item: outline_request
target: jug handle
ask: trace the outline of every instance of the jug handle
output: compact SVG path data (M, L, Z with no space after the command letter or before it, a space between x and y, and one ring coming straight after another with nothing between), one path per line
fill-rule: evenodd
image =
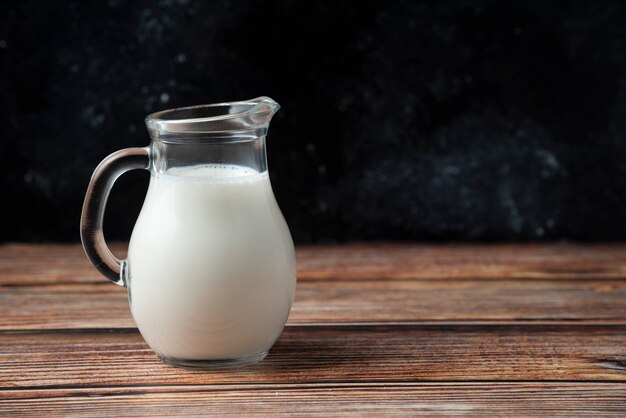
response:
M112 254L105 241L103 231L103 218L108 197L114 183L123 173L135 169L148 169L150 165L150 147L143 148L126 148L113 153L105 158L96 168L91 178L86 194L82 210L80 226L81 239L85 253L97 270L114 283L126 287L126 263L118 259Z

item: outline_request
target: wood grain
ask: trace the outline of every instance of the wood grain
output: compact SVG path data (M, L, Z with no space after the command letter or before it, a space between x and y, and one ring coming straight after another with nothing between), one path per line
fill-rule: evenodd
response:
M126 290L107 282L90 266L79 245L10 245L0 246L0 415L117 416L144 415L289 416L494 415L626 416L626 244L459 245L365 244L298 247L298 283L295 305L284 333L265 361L248 367L210 372L177 368L163 364L141 338L130 315ZM114 251L123 258L126 246L116 244Z
M249 367L207 372L181 369L163 364L147 346L139 334L132 329L121 332L74 332L2 333L0 339L0 388L69 386L74 387L92 387L118 385L210 384L325 383L335 382L506 381L552 380L573 381L596 380L626 382L626 326L518 326L508 325L484 326L289 326L264 361Z
M497 414L531 416L622 416L626 410L626 398L623 385L611 383L537 383L410 384L370 385L319 385L213 386L198 385L184 386L87 389L61 389L0 392L0 410L8 415L19 414L46 416L168 416L199 415L206 416L361 416L471 415L490 416Z
M489 282L470 280L433 281L388 279L384 281L336 280L323 282L303 280L298 284L295 302L289 320L290 324L333 323L338 324L357 323L428 322L433 321L475 323L506 321L586 322L626 324L626 281L564 281L560 280L544 281L515 279ZM68 284L20 286L0 286L0 330L41 329L120 328L136 327L131 315L125 289L103 281L99 284Z
M354 244L347 245L303 246L297 247L298 267L298 279L303 280L328 279L405 279L410 278L447 280L452 279L501 279L505 278L576 279L626 279L626 244L597 244L593 245L557 244L460 245L382 244ZM0 247L0 284L100 282L104 280L88 262L79 244L53 245L11 244ZM111 247L116 255L124 258L126 245L116 244Z
M303 246L298 248L299 278L332 278L378 279L385 278L460 279L483 278L488 279L517 278L565 279L580 278L626 278L626 246L622 244L579 245L575 244L499 244L429 245L407 244L351 245L319 246Z

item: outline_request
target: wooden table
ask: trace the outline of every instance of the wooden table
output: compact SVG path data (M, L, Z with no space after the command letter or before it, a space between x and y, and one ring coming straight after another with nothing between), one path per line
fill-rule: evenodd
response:
M379 244L298 247L298 289L288 326L266 359L256 365L224 371L201 371L176 368L161 363L142 340L131 317L125 290L107 282L90 266L78 245L7 245L0 248L0 415L26 414L41 415L180 415L184 414L266 416L284 414L323 415L484 414L492 413L626 416L626 245L462 245L444 246Z

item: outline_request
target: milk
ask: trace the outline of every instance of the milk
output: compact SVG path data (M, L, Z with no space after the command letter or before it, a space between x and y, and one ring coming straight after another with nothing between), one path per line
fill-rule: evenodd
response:
M129 287L132 314L143 337L160 356L169 359L204 360L246 357L266 352L279 336L288 317L295 289L295 258L293 244L286 224L274 198L267 172L259 173L252 169L234 165L205 165L169 170L164 174L152 175L146 198L131 238L127 262L130 274Z

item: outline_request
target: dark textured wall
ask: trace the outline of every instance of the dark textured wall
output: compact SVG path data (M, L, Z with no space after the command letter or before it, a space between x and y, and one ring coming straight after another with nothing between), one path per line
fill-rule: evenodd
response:
M271 176L276 194L297 242L372 239L455 240L610 240L626 238L626 8L622 2L464 1L166 1L4 1L0 10L0 164L1 216L0 241L78 241L78 224L83 195L93 168L107 154L119 148L148 144L143 118L148 113L165 108L270 95L284 107L273 121L268 141ZM106 221L107 236L126 240L142 202L148 176L138 172L122 177L112 195Z

